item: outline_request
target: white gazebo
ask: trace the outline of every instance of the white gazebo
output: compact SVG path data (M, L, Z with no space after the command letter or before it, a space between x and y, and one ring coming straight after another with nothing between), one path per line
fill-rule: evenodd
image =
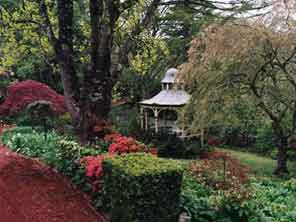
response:
M182 108L190 99L190 95L184 91L182 84L179 80L179 71L174 68L170 68L165 74L165 75L161 82L162 84L162 90L158 94L151 98L140 102L141 124L142 129L147 130L152 127L157 134L160 129L165 129L171 133L175 133L179 135L183 136L184 128L178 124L178 114ZM168 116L176 116L172 119L167 119ZM149 112L153 114L149 116Z

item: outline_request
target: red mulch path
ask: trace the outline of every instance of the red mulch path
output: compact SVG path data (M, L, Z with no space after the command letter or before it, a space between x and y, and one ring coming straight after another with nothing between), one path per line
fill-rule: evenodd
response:
M12 152L0 145L0 221L7 222L99 222L104 221L103 216L94 210L90 204L90 199L85 195L72 186L70 182L64 177L54 171L47 166L37 160L27 158Z

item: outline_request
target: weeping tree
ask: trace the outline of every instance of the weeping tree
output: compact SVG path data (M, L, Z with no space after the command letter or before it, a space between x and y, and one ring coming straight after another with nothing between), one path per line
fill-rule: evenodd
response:
M284 27L274 23L265 24L261 20L257 21L250 23L239 21L222 25L214 25L208 28L193 41L189 53L189 59L187 63L183 65L183 70L187 86L193 95L191 103L187 108L187 122L189 122L189 130L197 130L201 127L208 127L218 122L223 123L224 118L229 114L228 109L236 100L242 102L247 101L257 107L258 112L262 113L270 120L277 143L278 150L277 167L274 173L279 174L288 173L287 162L287 151L290 139L296 136L296 78L295 74L296 68L296 47L295 42L296 38L295 31L289 28L288 26Z
M129 64L129 59L137 45L137 39L145 29L150 29L156 14L160 15L165 9L177 4L184 5L193 9L198 13L206 12L210 9L220 12L228 11L232 15L247 10L253 9L253 3L258 1L238 0L227 3L223 1L185 0L170 1L164 0L151 0L147 1L139 0L60 0L53 1L41 0L24 0L20 1L4 0L5 4L0 8L4 12L8 6L14 4L9 10L16 11L22 11L22 13L9 20L17 24L24 24L33 26L42 43L47 42L49 46L48 52L54 56L61 77L67 108L71 115L74 128L81 141L85 142L96 125L104 124L110 111L112 95L112 89L116 83L122 71L123 67ZM11 13L6 13L9 19Z

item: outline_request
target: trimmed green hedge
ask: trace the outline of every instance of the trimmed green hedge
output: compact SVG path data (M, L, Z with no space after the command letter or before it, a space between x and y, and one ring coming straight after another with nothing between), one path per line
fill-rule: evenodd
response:
M118 156L105 160L103 164L104 170L104 181L103 190L105 194L109 199L111 208L112 221L117 222L176 222L179 214L181 186L183 173L182 165L177 161L159 158L152 155L141 153L137 153Z

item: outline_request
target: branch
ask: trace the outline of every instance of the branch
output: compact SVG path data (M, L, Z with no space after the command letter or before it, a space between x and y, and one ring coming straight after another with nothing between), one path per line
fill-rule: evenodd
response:
M124 11L129 9L137 3L140 1L138 0L127 0L125 1L120 4L120 9L121 13L124 12Z
M48 38L53 47L56 52L57 54L59 50L59 45L58 40L55 35L53 31L53 29L50 21L46 4L44 0L39 0L39 9L42 19L43 17L44 27L45 32L46 30L47 36Z
M278 66L283 72L285 75L287 79L293 86L296 91L296 82L292 75L289 73L286 66L288 65L293 58L295 58L296 54L296 46L293 51L289 57L282 63L280 61L278 57L276 57L276 61L278 62L274 63L274 65Z
M149 6L148 6L144 15L142 19L141 17L128 35L127 33L126 39L124 41L117 54L117 60L115 64L113 61L112 70L111 68L112 78L112 82L113 86L115 84L122 69L122 65L128 65L129 63L128 55L135 47L135 37L139 35L145 29L150 25L159 5L161 1L162 0L153 0Z
M153 0L152 2L147 9L145 14L142 20L139 20L130 33L122 46L120 50L120 64L121 64L125 65L129 63L128 61L128 57L127 56L129 53L133 48L135 46L134 41L135 36L137 36L146 28L150 25L153 18L161 1L162 0Z
M263 72L265 69L265 67L270 63L266 62L256 73L254 78L253 79L250 84L250 88L254 95L259 101L259 107L261 107L263 111L267 112L266 113L270 118L272 120L276 122L278 121L278 117L270 110L268 108L263 99L261 94L258 91L258 89L256 85L256 81L258 77L259 73Z
M12 22L19 24L17 23L30 24L35 24L41 27L43 25L38 22L31 19L17 19L19 20L15 20Z
M187 6L191 5L195 7L203 7L215 10L223 11L227 12L234 11L239 11L243 9L243 6L249 5L249 7L243 10L250 11L261 10L271 5L266 4L264 4L261 6L253 7L246 1L229 2L221 1L213 1L207 0L209 1L201 0L196 1L192 0L182 0L184 1L177 0L174 0L170 1L166 1L159 4L165 6L176 5L180 5ZM221 7L219 6L217 5L221 5Z

